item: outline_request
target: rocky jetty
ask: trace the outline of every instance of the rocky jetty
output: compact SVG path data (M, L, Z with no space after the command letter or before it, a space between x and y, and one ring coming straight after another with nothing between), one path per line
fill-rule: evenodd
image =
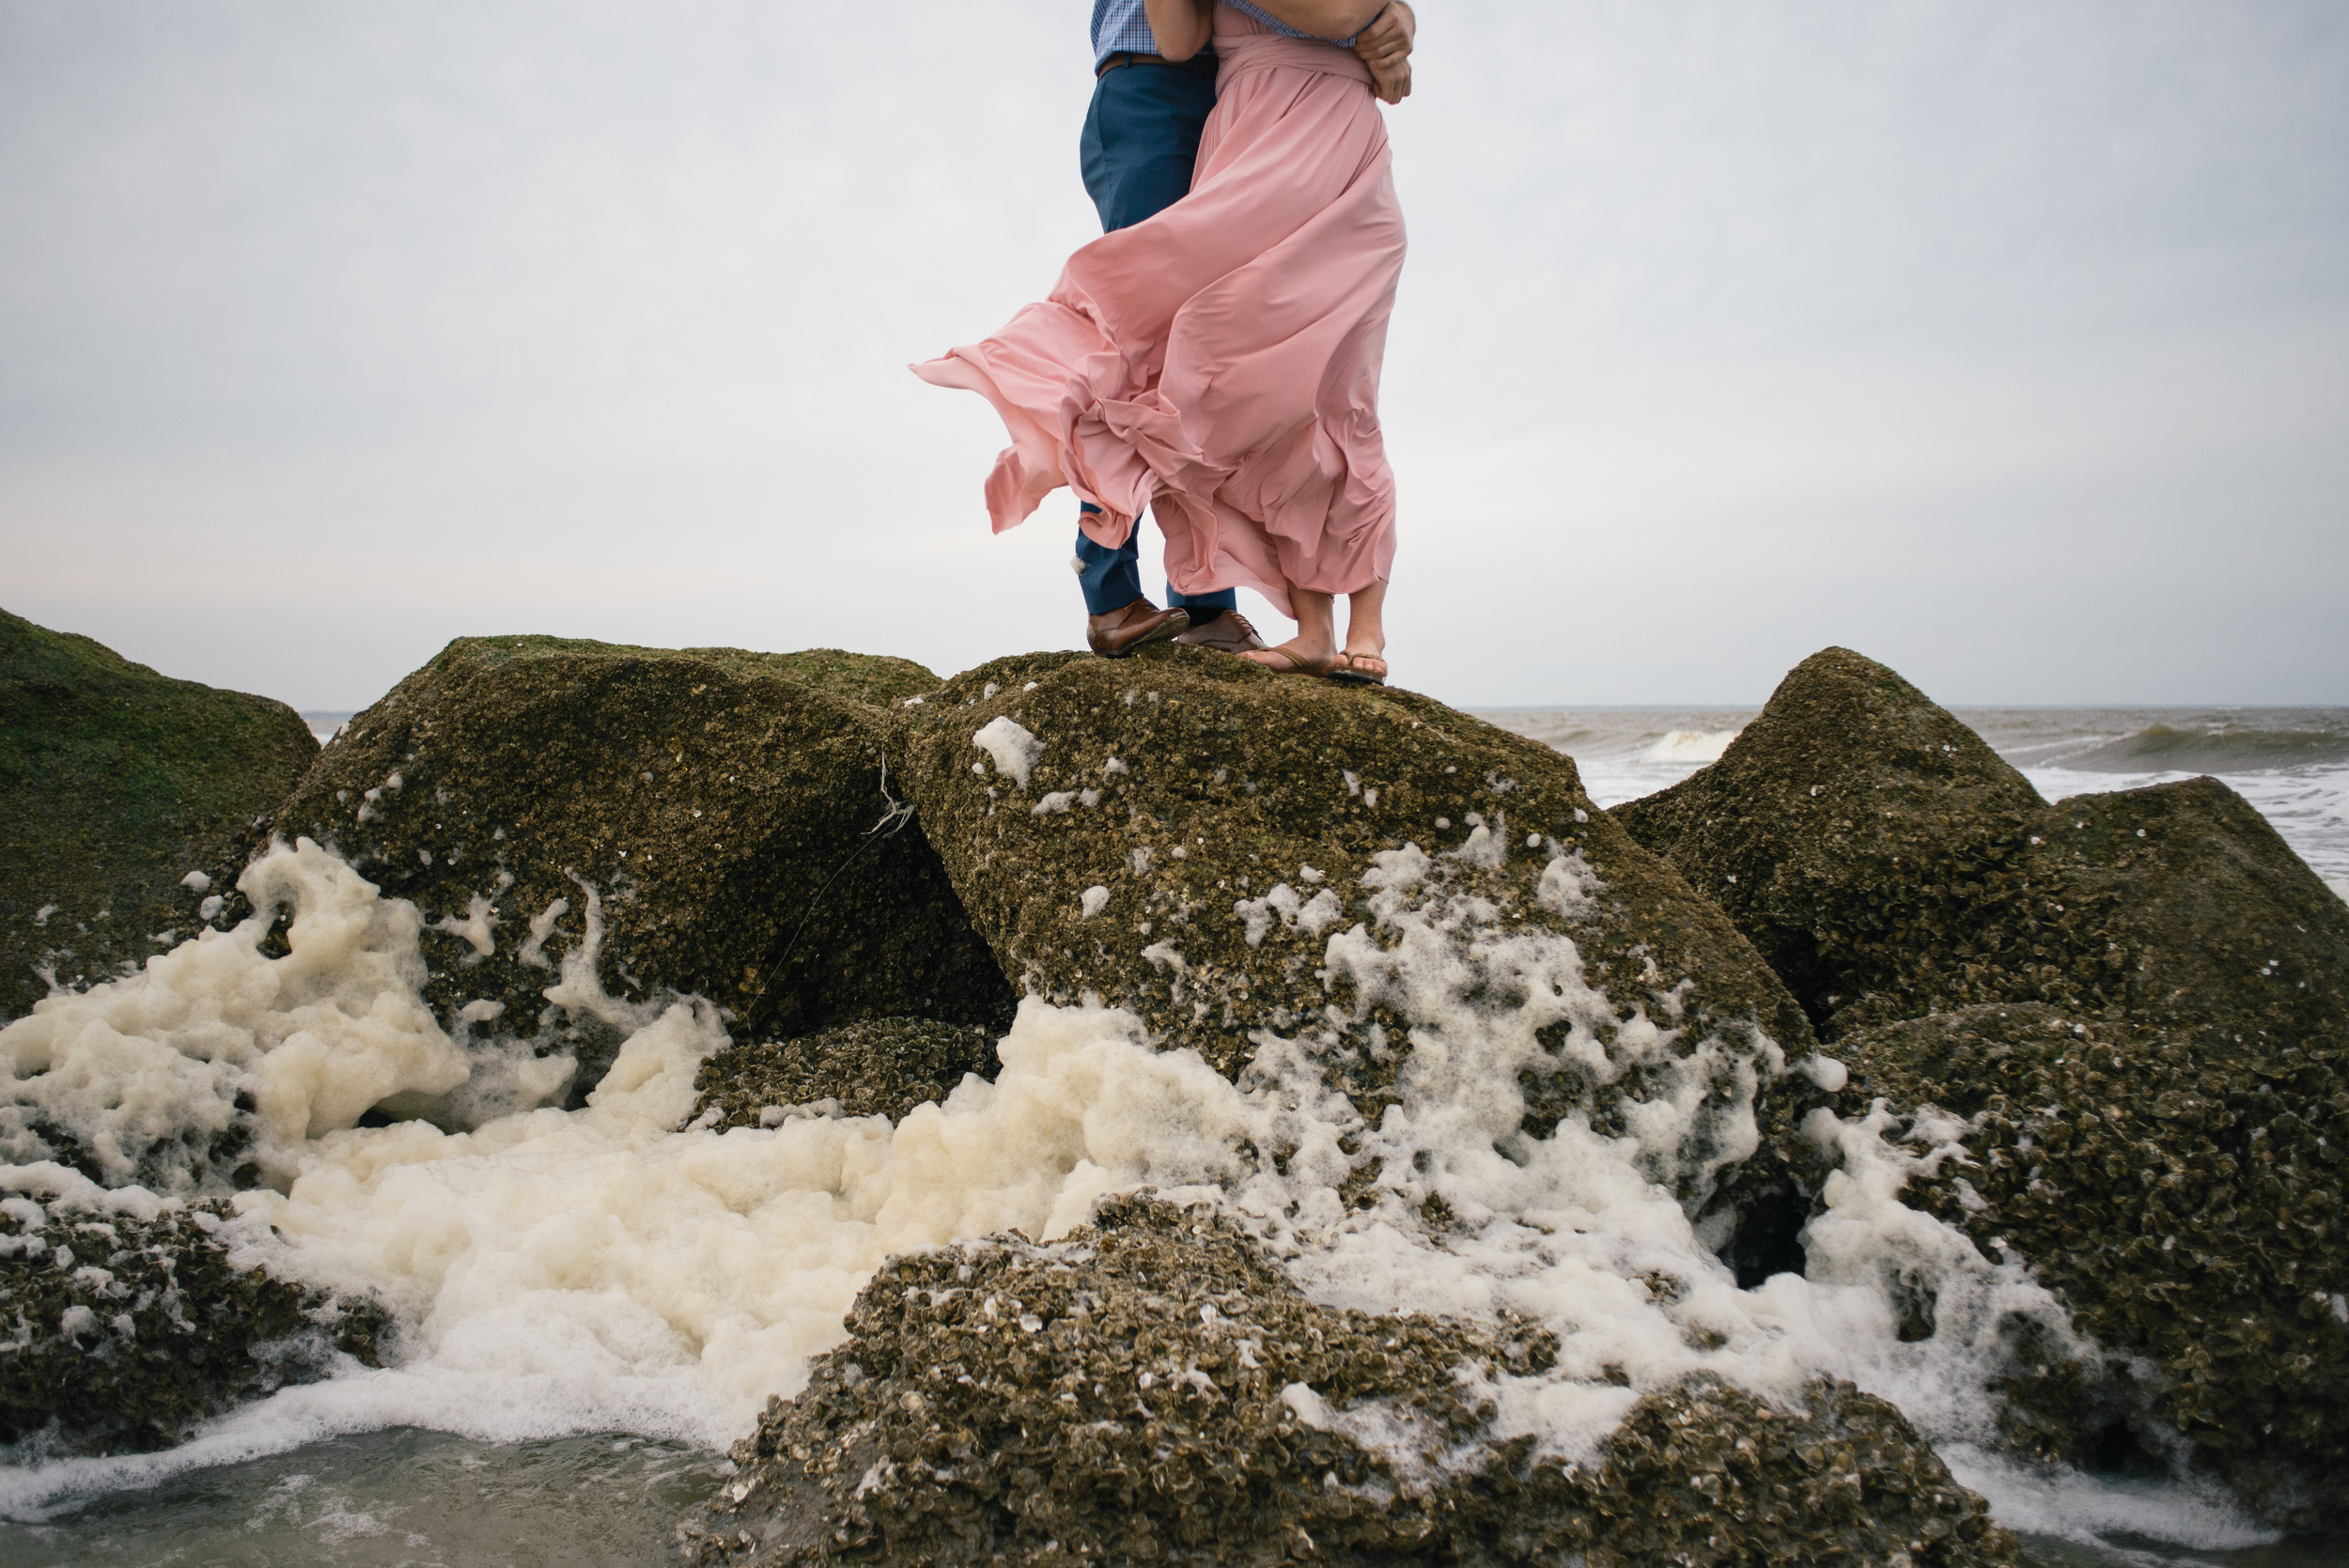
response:
M1999 1563L2016 1549L1891 1405L1797 1368L1842 1364L1792 1327L1843 1284L1873 1283L1907 1346L1930 1346L1991 1276L2032 1296L1931 1366L1998 1367L1999 1443L2013 1456L2099 1468L2201 1467L2279 1519L2340 1517L2349 1461L2349 1240L2339 1219L2349 1126L2349 912L2237 798L2209 780L2054 804L1892 671L1841 649L1807 660L1719 762L1663 795L1602 813L1566 757L1412 693L1300 680L1179 645L1112 662L1060 653L1001 660L945 682L901 660L635 648L518 636L452 643L241 822L242 848L307 838L279 869L342 891L307 916L353 938L319 991L349 1030L404 1031L421 1063L395 1094L319 1080L272 1136L278 1180L317 1140L429 1110L483 1050L575 1054L574 1101L667 998L704 997L734 1043L640 1047L637 1066L700 1063L692 1090L646 1123L728 1132L687 1152L767 1148L738 1132L826 1116L889 1117L912 1146L963 1137L925 1102L1061 1095L1053 1113L1103 1144L1004 1170L1055 1196L1045 1226L896 1257L873 1278L802 1393L770 1406L731 1485L684 1530L702 1562L1206 1560ZM0 1203L0 1435L89 1450L166 1442L207 1411L375 1349L387 1319L278 1280L213 1190L247 1182L261 1102L226 1098L213 1132L157 1112L116 1156L44 1133ZM156 1025L107 992L106 1024L165 1070L221 1057L200 1005ZM257 996L310 939L256 923L188 952ZM1883 1216L1960 1258L1936 1274L1823 1225L1866 1182ZM1112 1195L1118 1138L1164 1143L1181 1196ZM306 992L249 1021L255 1053L284 1046ZM181 1197L97 1188L152 1168L184 1176ZM19 1033L18 1083L49 1070L54 1032ZM1518 1419L1552 1395L1606 1419ZM858 1158L881 1158L892 1129L864 1126Z
M14 1341L0 1341L0 1442L21 1444L26 1452L151 1451L184 1439L199 1421L280 1387L322 1376L342 1356L378 1366L391 1323L373 1301L338 1298L278 1278L253 1260L251 1226L225 1203L166 1203L136 1188L110 1193L60 1166L12 1167L0 1199L0 1326Z
M673 652L536 637L459 639L350 723L279 810L275 831L327 843L388 894L415 902L427 918L428 999L439 1009L579 1053L583 1094L617 1044L622 1016L595 998L637 1004L664 993L696 993L731 1011L739 1038L799 1032L863 1017L911 1016L988 1025L1006 1021L1013 996L960 909L935 854L898 802L889 703L937 687L935 676L907 660L830 652L770 656L715 648ZM569 1004L557 1009L546 994L560 983Z
M1548 1056L1521 1072L1527 1130L1541 1137L1577 1108L1606 1123L1647 1083L1571 1048L1659 1027L1720 1045L1723 1082L1808 1054L1812 1034L1801 1010L1725 918L1590 802L1569 758L1418 695L1282 677L1251 663L1186 647L1162 645L1127 661L1046 654L980 666L907 709L905 786L972 924L1020 986L1057 1002L1091 996L1137 1013L1160 1037L1193 1047L1229 1077L1250 1061L1259 1031L1312 1034L1317 1056L1370 1122L1391 1102L1403 1037L1445 1012L1504 1005L1528 982L1477 967L1511 939L1570 941L1579 1001L1543 1025ZM1742 1157L1750 1141L1726 1094L1666 1164L1699 1172Z
M303 719L282 703L167 677L79 635L54 632L0 611L0 1020L23 1016L55 985L78 988L131 969L201 927L206 898L226 893L256 819L273 812L319 750Z
M1369 1314L1315 1305L1230 1220L1141 1195L1107 1201L1092 1224L1051 1247L1011 1236L905 1257L886 1266L857 1299L848 1343L822 1358L806 1392L774 1405L735 1453L739 1478L680 1529L689 1560L704 1564L1187 1562L1811 1564L1841 1560L1959 1565L2016 1562L2016 1547L1891 1407L1844 1385L1820 1384L1795 1408L1700 1381L1640 1400L1599 1452L1581 1464L1537 1456L1530 1439L1496 1436L1489 1380L1545 1368L1557 1342L1533 1324Z
M2024 1356L2037 1370L2010 1388L2010 1437L2021 1451L2089 1464L2152 1454L2208 1467L2271 1516L2295 1523L2343 1514L2349 1451L2349 1229L2341 1221L2349 1127L2349 910L2233 792L2210 778L2047 804L1951 716L1888 669L1833 648L1801 664L1717 765L1612 815L1729 912L1827 1031L1850 1079L1830 1093L1805 1074L1775 1079L1762 1094L1763 1150L1726 1184L1742 1223L1730 1253L1747 1278L1801 1264L1799 1228L1820 1211L1828 1161L1803 1126L1817 1106L1855 1120L1882 1099L1893 1136L1949 1150L1912 1177L1910 1202L1963 1229L1992 1260L2018 1259L2059 1292L2105 1359ZM1931 1302L1915 1301L1913 1332L1930 1333Z

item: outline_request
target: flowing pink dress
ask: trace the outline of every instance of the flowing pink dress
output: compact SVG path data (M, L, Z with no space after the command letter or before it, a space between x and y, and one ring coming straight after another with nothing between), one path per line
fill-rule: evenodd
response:
M1073 255L1047 301L1025 307L995 336L912 368L928 382L982 393L999 411L1012 438L984 487L995 532L1018 525L1061 485L1104 509L1080 523L1102 546L1119 547L1152 504L1166 538L1167 579L1186 595L1248 585L1291 617L1290 588L1353 593L1389 576L1394 549L1394 490L1376 409L1385 334L1407 247L1384 125L1363 62L1339 46L1279 35L1221 3L1213 15L1219 98L1204 131L1191 193L1158 215L1088 244Z

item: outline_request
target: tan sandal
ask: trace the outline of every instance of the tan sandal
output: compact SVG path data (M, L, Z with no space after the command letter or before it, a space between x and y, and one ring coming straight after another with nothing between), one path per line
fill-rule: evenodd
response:
M1286 668L1272 664L1269 660L1252 653L1241 656L1279 674L1292 674L1321 677L1332 675L1345 659L1343 653L1334 653L1326 660L1317 662L1302 658L1291 644L1285 644L1262 650L1264 654L1279 658Z

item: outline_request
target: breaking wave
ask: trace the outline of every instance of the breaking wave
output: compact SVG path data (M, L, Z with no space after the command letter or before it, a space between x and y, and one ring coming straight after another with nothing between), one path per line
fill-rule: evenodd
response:
M1741 728L1715 731L1673 730L1662 737L1645 753L1647 760L1659 763L1709 764L1719 760L1729 746L1743 732Z
M2062 766L2078 770L2123 773L2186 771L2219 773L2291 768L2349 762L2349 735L2318 731L2220 728L2192 729L2155 723L2140 731L2064 758Z

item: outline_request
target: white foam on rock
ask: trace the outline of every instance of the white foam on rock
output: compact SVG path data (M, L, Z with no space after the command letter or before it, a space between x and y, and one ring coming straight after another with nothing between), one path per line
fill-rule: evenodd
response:
M1343 1010L1309 1017L1292 1036L1263 1031L1237 1084L1119 1010L1025 1001L998 1048L1003 1070L891 1123L814 1105L760 1128L687 1129L698 1065L727 1040L718 1013L693 999L633 1007L603 995L597 974L600 902L585 884L589 941L565 956L549 1000L629 1031L615 1062L583 1109L355 1127L362 1094L444 1095L494 1048L443 1035L418 1000L417 916L307 843L256 862L247 893L294 906L292 957L265 958L256 924L186 942L134 981L53 1001L0 1034L17 1090L91 1120L110 1094L128 1114L202 1126L234 1075L269 1081L276 1188L241 1194L242 1245L294 1278L381 1297L404 1327L394 1366L289 1390L222 1419L172 1454L6 1471L0 1511L19 1516L73 1496L373 1426L416 1424L497 1440L617 1429L720 1445L748 1431L767 1398L802 1387L809 1357L838 1343L854 1295L890 1254L1011 1229L1050 1243L1084 1220L1101 1195L1144 1184L1243 1215L1310 1296L1336 1306L1531 1316L1560 1336L1556 1371L1492 1385L1502 1430L1569 1460L1588 1459L1641 1395L1700 1372L1785 1400L1820 1375L1845 1377L1893 1401L1947 1453L1976 1456L1996 1436L1991 1390L2018 1316L2076 1345L2059 1304L2017 1264L1985 1260L1962 1234L1899 1202L1907 1175L1960 1157L1953 1118L1816 1115L1806 1130L1843 1157L1805 1240L1811 1269L1742 1291L1690 1220L1725 1168L1755 1150L1754 1089L1787 1065L1776 1044L1750 1030L1701 1036L1682 1016L1687 977L1653 974L1618 997L1589 984L1577 944L1464 889L1456 876L1525 852L1497 821L1449 850L1381 852L1356 886L1242 903L1251 924L1346 923L1321 945ZM1981 1469L2008 1517L2057 1533L2099 1528L2110 1498L2092 1486L2034 1492ZM1521 1080L1566 1069L1623 1095L1608 1126L1572 1110L1543 1138L1524 1130ZM1324 1079L1324 1063L1345 1049L1392 1059L1397 1100L1370 1125ZM1574 859L1545 844L1542 901L1579 909L1604 891ZM1901 1292L1933 1295L1938 1331L1916 1344L1898 1339ZM1383 1161L1366 1210L1340 1198L1354 1149ZM54 1198L71 1185L57 1169L0 1171L0 1188ZM1408 1447L1409 1421L1346 1411L1346 1429ZM2128 1526L2160 1535L2209 1523L2191 1509L2172 1525L2140 1510Z
M1096 1008L1056 1009L1030 1001L999 1048L1005 1069L994 1084L969 1077L943 1105L920 1106L901 1122L814 1115L767 1128L675 1132L692 1109L694 1070L726 1037L707 1005L679 1001L630 1037L583 1110L540 1110L453 1134L421 1122L333 1131L308 1144L290 1191L242 1194L239 1207L274 1228L272 1267L331 1289L376 1292L409 1330L400 1366L288 1390L214 1423L175 1458L70 1462L13 1473L0 1491L0 1512L18 1514L92 1488L143 1484L184 1463L213 1463L380 1424L422 1425L495 1440L616 1428L722 1446L749 1429L767 1398L801 1387L808 1357L838 1342L853 1296L890 1254L1015 1228L1050 1240L1082 1221L1101 1194L1143 1181L1173 1188L1232 1173L1231 1143L1251 1125L1242 1094L1191 1052L1151 1051L1132 1016Z
M1036 737L1007 715L1000 715L973 735L972 744L987 752L999 774L1010 778L1023 789L1029 783L1033 768L1045 746Z
M421 919L412 904L377 900L375 888L307 839L253 862L238 884L258 910L292 907L288 956L272 959L259 951L272 921L260 914L229 931L209 930L154 958L134 978L42 1000L29 1016L0 1030L0 1063L10 1075L0 1108L0 1154L15 1163L49 1157L41 1122L71 1134L117 1186L140 1174L141 1151L186 1133L217 1135L237 1121L236 1097L247 1093L257 1106L257 1160L273 1176L288 1176L304 1141L352 1124L374 1105L403 1091L440 1095L465 1082L469 1066L416 993L427 974L415 944ZM159 1176L175 1191L193 1180L182 1166Z

